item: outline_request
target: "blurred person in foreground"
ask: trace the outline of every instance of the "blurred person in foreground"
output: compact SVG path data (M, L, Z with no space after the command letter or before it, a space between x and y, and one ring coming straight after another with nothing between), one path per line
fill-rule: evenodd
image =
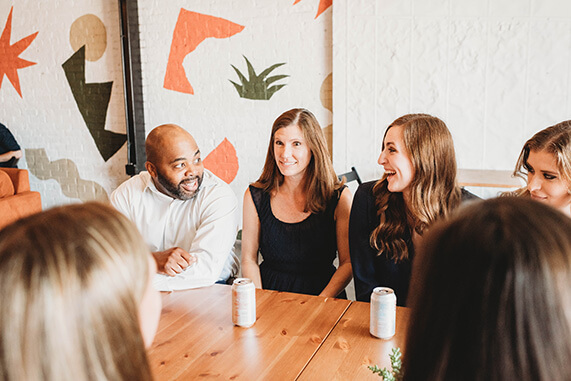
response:
M54 208L22 219L0 231L0 339L0 378L4 380L152 380L145 349L151 345L158 323L161 307L160 295L152 288L152 275L156 270L155 262L136 228L127 218L108 206L96 203L87 203Z
M426 237L424 249L420 252L414 267L411 288L411 316L403 358L404 364L405 380L571 380L571 264L571 219L551 207L527 198L508 197L488 200L467 206L450 220L434 226Z

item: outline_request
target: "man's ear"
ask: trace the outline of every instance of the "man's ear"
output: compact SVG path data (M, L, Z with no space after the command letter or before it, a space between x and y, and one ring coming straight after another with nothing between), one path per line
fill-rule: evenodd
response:
M145 167L148 172L151 176L151 177L155 178L157 177L157 173L156 168L154 164L148 161L145 162Z

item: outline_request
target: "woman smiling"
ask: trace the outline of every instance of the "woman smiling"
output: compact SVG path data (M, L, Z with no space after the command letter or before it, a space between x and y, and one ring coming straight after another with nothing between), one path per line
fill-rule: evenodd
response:
M424 114L409 114L396 119L386 130L378 163L384 167L385 173L381 179L362 184L356 192L351 212L349 232L350 249L357 300L369 302L372 289L378 286L390 287L396 292L398 305L406 305L412 263L415 250L424 231L436 220L446 216L464 200L476 197L457 186L455 153L451 134L445 124L438 118Z
M547 204L561 211L568 216L571 216L571 121L565 121L540 131L525 143L517 161L514 175L526 179L526 186L508 195L525 196Z
M242 247L242 275L253 280L255 286L269 289L333 297L345 297L344 289L351 279L351 266L348 243L348 222L351 204L351 193L339 180L333 169L324 135L314 115L306 109L292 109L279 116L273 125L265 164L260 178L247 189L244 196ZM333 261L338 254L339 268L334 268ZM258 251L264 261L258 265Z

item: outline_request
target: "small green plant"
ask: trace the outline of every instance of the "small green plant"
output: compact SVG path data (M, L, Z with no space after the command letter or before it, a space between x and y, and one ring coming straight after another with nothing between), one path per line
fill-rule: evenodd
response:
M288 75L279 75L267 77L274 69L285 64L286 63L280 63L272 65L257 75L252 65L246 57L244 56L247 65L249 78L248 79L233 65L231 65L240 79L241 85L238 84L231 80L230 81L235 87L240 97L255 100L269 100L275 92L285 86L285 84L272 85L272 83L284 78L288 77Z
M387 370L387 368L380 369L376 365L367 367L374 373L379 374L380 378L382 376L384 381L398 381L402 380L404 374L404 370L402 368L402 364L400 348L393 348L389 356L391 363L392 371Z

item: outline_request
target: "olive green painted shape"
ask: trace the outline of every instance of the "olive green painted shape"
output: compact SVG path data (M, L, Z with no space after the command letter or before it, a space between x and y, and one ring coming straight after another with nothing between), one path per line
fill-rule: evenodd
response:
M283 65L286 63L281 63L275 64L266 69L258 75L256 74L252 65L244 55L247 65L249 78L248 79L233 65L231 65L240 79L241 85L238 84L230 80L236 89L240 97L255 100L268 100L279 90L287 84L271 85L275 82L284 78L289 77L289 75L279 75L268 77L269 73L278 67Z
M120 134L105 130L105 123L107 111L110 99L113 82L97 83L86 83L85 76L85 44L65 62L62 66L74 97L80 112L89 130L102 157L106 161L116 153L126 141L126 134Z

